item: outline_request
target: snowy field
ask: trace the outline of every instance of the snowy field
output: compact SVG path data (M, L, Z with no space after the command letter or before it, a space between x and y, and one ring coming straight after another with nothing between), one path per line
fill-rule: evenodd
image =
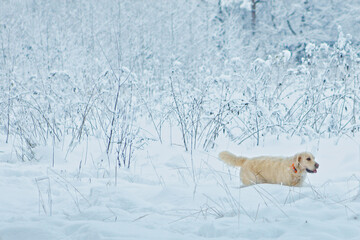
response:
M135 239L139 240L255 239L360 239L360 1L326 0L273 0L263 1L241 0L178 0L166 1L150 0L78 0L74 1L40 0L0 0L0 240L70 240ZM225 150L249 157L264 155L290 156L302 151L311 151L320 165L317 174L308 174L303 187L292 187L265 184L243 187L239 178L239 169L227 166L217 158L218 153Z
M288 139L283 139L264 142L258 147L247 145L236 146L226 139L211 152L193 151L193 158L180 147L156 143L138 153L132 169L118 169L116 181L114 172L109 172L106 167L94 164L94 159L105 157L98 154L97 141L93 140L67 156L67 161L63 160L66 153L55 148L56 167L51 168L52 149L43 148L35 149L42 156L40 162L20 163L16 161L12 147L8 144L1 143L0 168L0 236L0 240L25 239L193 239L356 239L360 236L360 143L352 138L345 138L304 142ZM304 187L292 187L264 184L242 188L237 169L225 166L216 156L218 152L225 149L248 156L267 154L291 155L298 151L307 150L313 152L321 166L317 174L308 174Z

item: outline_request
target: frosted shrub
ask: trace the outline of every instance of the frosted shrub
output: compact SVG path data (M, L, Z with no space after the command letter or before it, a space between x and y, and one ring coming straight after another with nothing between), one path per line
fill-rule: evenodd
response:
M244 85L238 89L243 93L240 100L235 100L231 110L241 111L241 116L234 127L242 129L233 137L240 142L252 137L259 144L259 137L268 133L275 134L297 135L306 136L310 138L353 133L358 130L359 115L357 111L359 107L359 76L360 62L355 50L351 44L349 35L346 39L340 31L338 42L332 47L324 43L319 45L309 43L306 48L306 56L300 65L290 68L286 66L286 61L279 61L283 55L283 59L288 59L288 54L272 57L265 61L260 59L256 60L248 74L249 81L242 82ZM247 102L246 107L242 107L243 102Z
M328 41L337 37L321 25L333 27L344 11L348 12L347 5L334 3L323 0L304 4L260 1L256 8L256 19L252 19L251 12L236 1L172 1L168 5L158 1L125 1L95 1L51 2L44 4L28 1L4 2L1 9L0 30L0 113L1 129L7 141L12 134L21 160L38 159L34 154L36 146L61 144L71 151L90 135L102 140L102 148L108 158L109 166L113 164L129 167L134 151L149 141L173 142L167 138L168 130L181 138L175 141L189 151L198 148L207 149L216 146L218 135L223 134L240 144L248 140L258 145L267 136L299 136L311 138L352 134L359 131L359 47L339 29L339 36L336 42ZM328 13L318 21L315 9ZM346 21L356 21L355 17L349 15ZM315 41L303 42L313 37Z

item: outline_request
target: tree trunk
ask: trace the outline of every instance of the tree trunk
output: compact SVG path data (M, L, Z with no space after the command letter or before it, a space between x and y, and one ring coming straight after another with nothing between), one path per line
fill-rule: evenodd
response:
M257 1L256 0L252 0L251 11L252 20L251 23L252 30L252 34L255 35L256 19L256 5Z

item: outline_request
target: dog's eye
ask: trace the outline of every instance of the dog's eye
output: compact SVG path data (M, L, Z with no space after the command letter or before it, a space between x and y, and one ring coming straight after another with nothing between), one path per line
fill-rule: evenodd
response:
M309 161L312 159L310 158L305 159L308 161Z

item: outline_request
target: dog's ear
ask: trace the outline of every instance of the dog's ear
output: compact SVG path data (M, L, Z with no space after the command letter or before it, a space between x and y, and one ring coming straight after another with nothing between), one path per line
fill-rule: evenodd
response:
M296 155L296 161L295 159L297 167L301 166L300 165L301 158L302 160L301 154L297 154L299 155Z

